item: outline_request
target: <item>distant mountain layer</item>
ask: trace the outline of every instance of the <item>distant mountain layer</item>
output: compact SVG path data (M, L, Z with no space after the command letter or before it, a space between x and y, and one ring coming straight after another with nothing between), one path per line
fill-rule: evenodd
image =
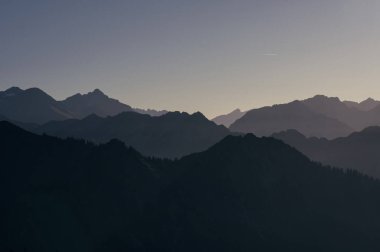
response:
M338 138L333 140L329 140L322 138L308 138L294 130L290 130L272 135L277 138L294 147L306 155L313 160L320 162L326 165L330 165L343 168L354 169L374 177L380 178L380 127L369 127L360 132L353 133L346 137Z
M247 112L243 112L239 110L241 109L237 109L226 115L221 115L214 118L211 120L213 121L217 124L219 125L223 125L227 127L228 127L238 119L242 117Z
M311 161L293 148L273 138L258 138L252 135L234 137L230 135L206 151L174 161L146 158L116 140L98 146L84 141L34 135L5 122L0 122L0 196L3 204L0 210L0 251L60 251L83 252L106 251L110 252L131 251L287 251L291 252L318 251L379 251L380 207L380 182L372 180L354 172L346 172L321 166Z
M336 135L343 136L348 134L353 131L351 128L338 120L331 118L319 113L315 112L303 103L299 101L296 101L288 104L278 105L248 111L244 116L231 125L230 129L233 131L247 133L252 132L260 136L268 136L276 132L288 129L295 129L309 136L318 136L335 137Z
M230 127L231 131L250 132L260 135L270 135L277 132L289 129L295 129L305 135L310 136L333 138L345 136L355 131L361 130L369 126L380 125L380 107L379 102L372 99L368 99L360 103L350 102L343 102L338 99L340 98L317 95L315 97L300 101L295 101L290 103L250 110L242 117L233 123Z
M154 117L133 112L125 112L115 116L103 118L93 115L87 117L81 120L74 119L63 121L58 121L47 123L33 130L38 133L45 133L56 136L81 138L92 141L104 143L114 138L120 139L128 145L132 146L145 155L173 158L178 157L195 152L202 151L219 141L230 133L228 129L223 126L219 126L205 118L200 112L190 115L186 113L170 112L162 116Z
M62 101L57 101L41 90L37 88L32 88L24 90L16 87L13 87L4 91L0 92L0 113L12 120L31 123L45 123L54 120L62 120L74 118L80 119L92 114L96 114L103 117L115 115L127 111L134 111L139 113L148 114L155 116L164 114L168 111L161 111L137 109L131 107L107 96L99 90L97 89L85 95L77 94Z
M348 107L352 108L356 108L363 111L368 111L373 109L380 105L380 101L377 101L371 98L369 98L359 103L358 102L348 101L344 101L344 102Z

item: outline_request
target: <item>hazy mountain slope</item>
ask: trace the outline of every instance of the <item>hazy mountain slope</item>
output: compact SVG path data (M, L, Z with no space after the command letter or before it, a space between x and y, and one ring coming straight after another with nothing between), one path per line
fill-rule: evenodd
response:
M301 101L308 107L315 112L319 113L338 120L344 123L350 127L355 130L361 130L366 127L372 126L371 122L371 118L367 111L360 110L355 107L348 107L345 103L340 101L339 98L333 97L328 97L321 95L314 96L315 97Z
M45 133L56 136L81 138L97 142L106 142L113 138L117 138L146 155L164 157L180 157L187 154L204 150L219 141L231 132L223 126L218 126L204 117L201 113L197 113L190 115L186 113L172 112L166 114L158 117L153 117L132 112L125 112L113 117L101 118L94 115L88 117L82 120L70 120L47 123L36 130L39 133Z
M295 101L290 103L250 110L245 115L230 126L230 130L236 132L241 132L246 133L251 132L260 136L268 136L276 132L277 132L289 129L296 129L304 134L308 136L321 136L331 138L338 136L344 136L352 132L352 129L343 123L337 120L313 111L301 101Z
M371 110L380 105L380 101L374 100L373 98L369 98L359 103L358 102L348 101L344 101L344 102L348 107L352 107L363 111L367 111Z
M273 137L283 140L286 143L296 148L312 159L321 163L340 167L344 168L355 169L366 174L380 178L380 127L371 127L359 132L354 133L346 137L331 140L316 138L307 138L301 134L293 130L289 130L285 132L274 134Z
M73 114L61 107L59 103L41 90L36 88L32 88L24 90L17 88L11 88L0 93L0 114L12 120L31 123L44 123L51 120L62 120L72 118Z
M243 112L239 110L241 109L237 109L228 114L218 116L212 119L216 124L221 125L228 127L238 119L245 115L246 112Z
M0 168L0 193L3 203L0 213L0 232L1 238L0 251L95 251L214 251L346 251L379 251L380 200L380 183L352 172L344 173L339 170L326 168L311 162L296 150L272 138L258 138L252 135L241 137L229 136L205 152L191 155L176 161L147 159L115 140L107 144L98 146L76 140L62 140L52 137L33 135L5 122L0 122L0 157L2 161Z

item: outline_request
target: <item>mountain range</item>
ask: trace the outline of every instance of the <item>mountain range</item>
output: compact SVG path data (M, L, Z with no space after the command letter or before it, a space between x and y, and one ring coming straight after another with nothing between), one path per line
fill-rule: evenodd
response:
M271 135L274 137L281 140L297 149L313 160L320 162L325 165L329 165L349 169L355 169L361 172L380 179L380 126L373 126L367 128L360 132L353 133L346 137L337 138L332 140L314 137L308 138L295 130L289 130Z
M346 101L342 102L339 98L333 97L327 97L320 94L315 97L300 101L295 101L285 104L275 105L251 110L246 112L245 115L235 121L230 127L232 131L248 133L250 132L260 136L268 136L274 133L290 129L295 129L301 133L309 137L324 137L330 139L347 135L353 132L362 130L366 127L380 125L380 102L371 99L358 103Z
M175 161L147 158L115 139L105 144L96 145L82 140L65 139L32 134L7 122L0 122L0 155L2 162L0 169L0 196L2 200L0 211L0 251L79 251L83 252L110 251L287 251L379 251L380 205L380 182L350 170L345 172L340 169L325 167L313 162L293 148L274 138L259 138L249 134L245 136L228 136L206 151L184 157Z
M219 116L212 119L216 124L228 127L232 132L251 133L260 136L269 136L274 133L290 129L294 129L308 137L324 137L330 139L345 136L356 131L360 131L367 127L380 125L380 102L370 98L359 103L350 101L342 101L338 98L317 95L309 99L254 109L244 112L237 109L228 114ZM23 123L44 124L51 121L61 121L69 119L83 119L93 114L102 117L113 116L125 112L135 112L152 116L161 116L169 111L145 110L132 107L107 96L98 89L86 94L76 94L59 102L38 88L32 88L24 90L14 87L0 92L0 115L17 124Z
M169 112L161 116L154 117L134 112L124 112L117 115L103 118L93 114L83 119L72 119L60 121L54 121L38 126L29 128L34 132L41 134L44 133L55 136L64 137L71 137L89 140L98 143L104 143L116 138L133 147L145 155L150 156L172 158L176 158L196 152L202 151L219 141L231 133L225 126L219 126L209 120L199 112L192 114L176 112Z
M167 111L146 110L133 108L130 106L122 103L115 99L110 98L98 89L86 94L76 94L62 101L57 101L43 91L37 88L31 88L24 90L17 87L13 87L0 92L0 114L12 120L27 123L35 123L40 124L55 120L62 120L75 118L80 119L92 114L95 114L102 117L115 115L127 111L133 111L154 116L165 114Z

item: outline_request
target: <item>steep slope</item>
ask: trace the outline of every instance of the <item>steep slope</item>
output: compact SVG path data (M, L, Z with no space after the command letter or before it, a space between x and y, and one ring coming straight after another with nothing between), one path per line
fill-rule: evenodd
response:
M274 134L273 137L283 140L286 143L293 146L313 160L320 162L327 165L337 166L342 168L355 169L361 172L375 177L380 178L380 127L369 127L360 132L354 133L346 137L329 140L322 138L307 138L301 134L293 130L289 130L285 132Z
M290 103L250 110L245 115L230 126L231 131L247 133L251 132L260 136L268 136L276 132L277 132L289 129L295 129L308 136L318 136L330 138L338 136L344 136L352 132L352 129L343 123L337 120L313 111L301 101L295 101Z
M60 104L51 97L38 88L32 88L23 90L14 87L0 93L0 114L12 120L31 123L44 123L51 120L65 120L63 119L73 118L73 114L61 107Z
M228 114L218 116L212 119L216 124L221 125L228 127L238 119L245 115L246 112L243 112L239 110L241 109L237 109Z
M353 251L378 251L380 220L378 213L380 209L380 183L353 172L345 173L339 170L323 167L311 162L296 150L273 138L258 138L252 135L241 137L229 136L205 152L191 155L176 161L147 159L115 140L107 144L98 146L78 140L61 140L56 138L31 134L5 122L0 122L0 157L2 161L0 168L0 193L3 203L0 213L0 232L1 238L0 251L92 251L214 251Z
M218 126L205 118L201 113L197 113L190 115L186 113L171 112L159 117L153 117L132 112L125 112L113 117L101 118L97 116L93 115L81 120L72 120L52 122L44 125L37 129L36 132L49 134L62 137L72 137L81 138L97 142L106 142L113 138L117 138L123 141L128 145L132 146L145 155L174 158L195 152L204 150L224 138L230 132L224 126Z

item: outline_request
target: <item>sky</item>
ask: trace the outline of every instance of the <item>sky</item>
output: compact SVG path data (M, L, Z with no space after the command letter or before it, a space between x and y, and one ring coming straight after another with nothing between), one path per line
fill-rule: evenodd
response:
M369 97L380 99L380 1L376 0L157 0L7 0L0 0L0 90L16 85L23 88L38 87L59 100L76 93L86 93L96 88L117 99L134 107L174 110L191 112L200 111L209 117L229 112L237 108L245 110L266 105L277 104L321 94L359 101Z

